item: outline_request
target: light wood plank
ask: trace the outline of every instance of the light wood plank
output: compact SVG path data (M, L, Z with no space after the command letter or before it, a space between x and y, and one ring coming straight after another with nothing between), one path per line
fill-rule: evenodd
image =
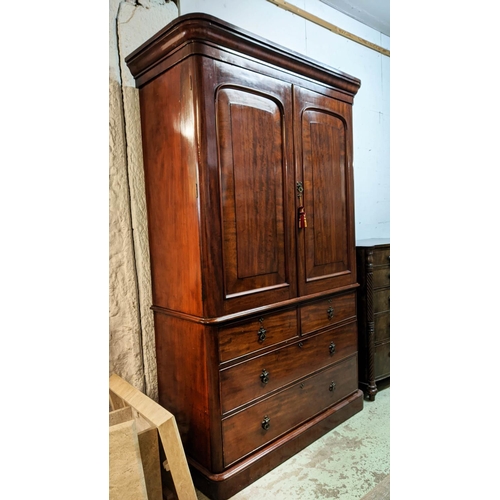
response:
M269 2L283 9L298 15L335 33L357 43L367 47L389 57L390 57L390 51L386 49L342 29L302 9L283 0L266 0Z
M109 387L110 391L120 398L128 405L134 408L141 416L158 429L162 445L166 455L176 490L179 500L197 500L196 494L175 419L173 415L164 408L141 392L117 375L113 373L109 380Z
M120 409L109 412L109 426L113 426L130 420L135 420L132 413L132 409L130 407L126 407Z
M163 496L162 491L162 487L160 461L159 451L158 430L154 427L150 426L148 429L141 431L138 430L138 438L147 492L147 496L148 500L162 500Z
M142 464L139 443L134 419L125 422L111 426L109 429L109 500L148 500L146 485Z
M124 401L115 394L110 392L109 395L109 403L112 410L115 411L119 409L124 408L127 406Z

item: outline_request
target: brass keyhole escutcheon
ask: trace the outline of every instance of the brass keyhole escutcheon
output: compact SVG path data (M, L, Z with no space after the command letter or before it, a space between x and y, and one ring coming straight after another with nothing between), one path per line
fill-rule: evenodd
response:
M263 369L261 374L260 377L261 380L263 384L267 384L269 381L269 372L265 369Z
M332 381L329 387L329 391L333 392L335 390L336 384Z

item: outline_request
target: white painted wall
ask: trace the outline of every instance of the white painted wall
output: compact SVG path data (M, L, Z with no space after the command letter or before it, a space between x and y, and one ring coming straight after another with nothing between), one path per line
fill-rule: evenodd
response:
M389 58L280 8L266 0L179 0L180 15L192 12L203 12L217 17L272 41L360 79L361 87L355 98L353 114L356 238L390 237L390 178L389 135ZM335 10L318 0L287 0L295 5L349 32L389 50L390 38L375 30Z

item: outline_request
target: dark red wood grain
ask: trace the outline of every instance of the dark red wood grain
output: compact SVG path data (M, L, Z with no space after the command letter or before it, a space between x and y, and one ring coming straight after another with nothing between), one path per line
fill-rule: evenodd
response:
M186 61L176 66L153 81L140 92L141 121L149 237L154 305L198 315L203 313L202 299L201 254L199 239L200 226L197 193L197 161L195 136L193 128L194 118L192 91L183 82L189 81L192 72L190 62Z
M334 364L319 373L307 378L285 390L223 420L222 427L224 447L224 462L226 466L281 435L353 393L357 391L357 379L356 375L357 361L355 354L345 360ZM262 426L263 418L269 416L269 429L265 430ZM329 390L332 383L336 384L334 390Z
M295 341L294 343L220 371L222 413L225 413L257 398L267 394L307 375L313 370L322 368L357 352L357 333L356 322L345 326L329 330L320 334ZM264 370L269 374L267 383L262 382L261 375ZM333 342L335 346L334 352L330 353L330 346Z
M299 230L298 242L299 254L304 257L299 260L299 294L304 295L356 283L356 267L354 237L354 222L352 153L351 106L345 103L299 87L294 87L294 124L297 179L304 184L304 205L307 215L308 227Z
M271 347L298 337L297 312L296 308L293 309L259 316L225 327L219 329L219 343L220 361L223 362L249 354L257 354L258 351ZM259 332L263 331L264 339L261 340Z
M356 318L356 296L353 292L349 294L343 294L326 297L319 300L308 303L300 307L301 327L301 334L304 335L332 326L340 322Z

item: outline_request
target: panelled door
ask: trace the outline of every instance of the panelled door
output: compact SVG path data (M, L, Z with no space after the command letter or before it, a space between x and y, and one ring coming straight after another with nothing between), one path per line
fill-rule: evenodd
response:
M215 101L217 150L220 194L220 216L222 232L222 258L224 297L227 312L267 304L296 296L295 234L293 228L294 207L293 188L294 184L292 130L292 117L290 112L292 101L291 86L275 79L217 62Z
M300 87L294 87L294 115L295 155L297 174L301 198L297 197L297 202L304 207L307 227L299 228L297 220L298 242L298 282L300 295L315 293L356 283L355 262L354 225L353 199L352 145L349 127L351 120L351 106L346 103Z

